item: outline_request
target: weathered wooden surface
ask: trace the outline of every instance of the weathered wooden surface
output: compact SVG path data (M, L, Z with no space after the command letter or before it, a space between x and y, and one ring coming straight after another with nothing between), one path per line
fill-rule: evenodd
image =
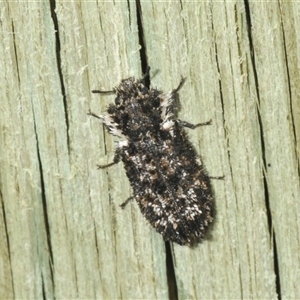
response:
M87 116L89 110L100 114L114 97L89 93L94 88L111 89L123 78L142 75L139 32L143 28L143 40L147 61L151 68L151 85L168 91L177 86L181 75L188 78L180 93L180 118L195 123L213 119L213 125L188 132L211 176L226 175L225 181L213 180L217 210L217 217L207 240L193 249L176 245L171 247L179 299L240 299L244 298L287 299L299 299L300 265L300 201L299 170L300 142L299 55L300 2L251 2L248 6L239 1L221 2L173 2L141 1L141 23L138 27L137 7L134 1L110 2L55 2L7 2L0 2L1 19L0 42L1 68L0 77L0 192L1 202L0 225L0 299L84 299L169 299L166 265L165 245L161 237L150 228L139 212L136 203L131 202L124 211L118 207L131 193L122 163L105 170L97 170L94 164L112 161L115 142L98 121Z

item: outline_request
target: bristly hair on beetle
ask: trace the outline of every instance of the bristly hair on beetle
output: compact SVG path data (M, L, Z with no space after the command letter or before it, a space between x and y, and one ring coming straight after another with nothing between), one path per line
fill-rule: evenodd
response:
M144 83L145 77L149 75L149 67L146 73L141 79L130 78L122 80L120 84L111 91L104 91L94 90L93 93L116 93L115 103L109 105L106 113L99 115L89 112L91 116L101 119L108 131L121 139L116 150L113 162L106 165L98 165L99 170L117 163L122 160L134 194L128 200L135 198L139 206L141 212L158 233L162 235L165 241L172 241L182 245L192 245L203 239L214 216L214 206L210 180L201 162L187 137L184 127L193 129L199 126L211 124L211 120L207 122L194 125L175 118L173 113L176 94L185 82L182 77L179 86L166 94L154 88L148 89Z

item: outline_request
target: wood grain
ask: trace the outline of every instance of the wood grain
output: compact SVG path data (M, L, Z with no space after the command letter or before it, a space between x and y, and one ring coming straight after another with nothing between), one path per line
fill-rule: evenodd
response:
M299 44L300 3L294 2L217 2L183 1L179 2L142 1L137 4L130 0L115 2L99 1L65 2L1 2L0 66L0 195L1 199L0 228L0 299L175 299L167 276L165 242L147 223L133 200L124 211L118 206L132 194L121 163L105 170L97 170L96 165L111 162L116 144L98 120L87 115L88 110L100 114L112 100L114 96L90 94L93 89L110 90L124 78L131 76L140 77L145 64L151 65L151 85L167 92L177 86L182 75L188 79L180 92L180 108L177 115L182 119L194 123L213 120L213 124L188 132L211 177L225 175L225 180L212 180L217 212L216 219L207 239L194 248L171 245L178 299L295 299L299 296L300 266L300 210L299 157L300 153ZM140 49L146 53L141 60Z

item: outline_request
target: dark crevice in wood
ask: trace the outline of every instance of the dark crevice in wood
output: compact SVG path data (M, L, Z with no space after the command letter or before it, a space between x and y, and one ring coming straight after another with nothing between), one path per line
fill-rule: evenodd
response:
M43 174L43 170L42 161L40 156L39 143L36 127L36 124L34 120L34 129L36 137L37 157L38 164L40 177L41 191L42 206L43 212L44 225L46 234L47 245L48 247L47 248L49 252L49 267L51 276L51 280L54 288L54 284L53 263L53 256L51 240L50 235L50 228L48 216L48 211L46 198L45 191L45 187ZM46 294L44 298L46 299ZM35 116L34 119L35 121Z
M41 279L42 279L42 295L44 300L48 299L47 298L46 292L45 289L45 283L43 275Z
M274 270L276 278L276 291L279 299L281 299L281 293L280 278L278 261L278 257L276 240L275 233L273 227L272 220L272 216L269 197L269 192L267 179L266 174L268 171L268 167L271 167L271 164L267 160L265 151L264 132L263 124L260 112L260 104L259 83L258 76L256 70L255 54L254 49L252 35L252 24L251 17L250 8L248 0L244 0L245 8L245 12L248 31L248 36L251 58L250 62L252 66L254 77L257 96L258 102L257 113L260 132L261 142L261 146L263 166L263 181L265 194L266 212L268 220L268 224L270 237L273 240Z
M50 0L49 3L50 3L51 17L52 18L55 32L56 51L56 55L57 69L60 82L60 86L63 100L65 117L66 125L67 129L66 131L67 141L67 145L69 153L70 153L70 148L69 129L69 123L68 110L66 96L66 92L64 84L62 71L61 62L61 56L60 52L61 50L61 46L59 34L59 29L57 17L56 12L56 1L54 0Z
M127 0L128 13L129 21L129 26L131 29L131 21L132 23L131 17L131 13L130 2L131 1Z
M166 265L167 273L168 289L169 299L172 300L178 300L178 292L176 279L174 265L173 258L169 241L166 241L165 243L166 255Z
M276 291L278 299L279 300L283 299L282 298L281 293L280 278L279 265L278 258L277 245L275 232L273 230L273 239L274 257L274 266L276 278Z
M5 205L3 199L2 191L0 189L0 199L2 203L2 216L3 220L4 230L7 246L8 256L9 260L8 260L10 264L10 273L12 286L13 298L15 298L15 293L14 284L13 275L12 271L13 269L11 265L12 261L11 260L11 256L10 243L8 230L7 225L7 220L6 216Z
M139 36L140 52L141 65L143 74L146 74L147 71L149 66L147 56L147 50L144 36L144 32L142 20L142 12L140 0L136 0L137 21L137 23ZM150 86L150 76L146 76L145 79L145 85L148 89Z
M18 56L16 42L16 34L14 28L14 23L12 19L12 28L13 36L12 34L13 39L13 43L15 58L15 59L16 66L18 79L19 87L21 82L20 78L19 67L18 60L19 62Z

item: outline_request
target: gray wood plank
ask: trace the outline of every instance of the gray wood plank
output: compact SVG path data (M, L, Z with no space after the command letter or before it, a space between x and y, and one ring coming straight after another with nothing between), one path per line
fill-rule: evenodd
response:
M130 0L118 2L73 2L57 1L53 7L47 2L1 2L0 45L1 64L0 81L0 192L1 198L0 241L0 298L47 299L61 298L110 299L169 299L165 246L161 237L147 223L133 200L124 211L118 206L132 193L121 163L104 170L97 170L96 165L112 161L116 140L106 132L99 120L86 116L89 110L99 114L113 101L114 96L90 94L92 89L109 90L129 76L141 77L140 34L142 35L147 61L151 68L151 85L167 92L177 86L182 76L188 78L179 93L180 105L178 116L182 119L194 123L212 120L212 125L188 131L189 136L211 176L226 175L225 180L212 180L217 212L213 227L207 238L195 248L171 245L179 299L213 299L274 298L296 299L299 294L299 200L300 107L299 94L299 2L250 2L249 7L240 1L222 2L178 2L140 1L142 33L138 25L136 2Z

